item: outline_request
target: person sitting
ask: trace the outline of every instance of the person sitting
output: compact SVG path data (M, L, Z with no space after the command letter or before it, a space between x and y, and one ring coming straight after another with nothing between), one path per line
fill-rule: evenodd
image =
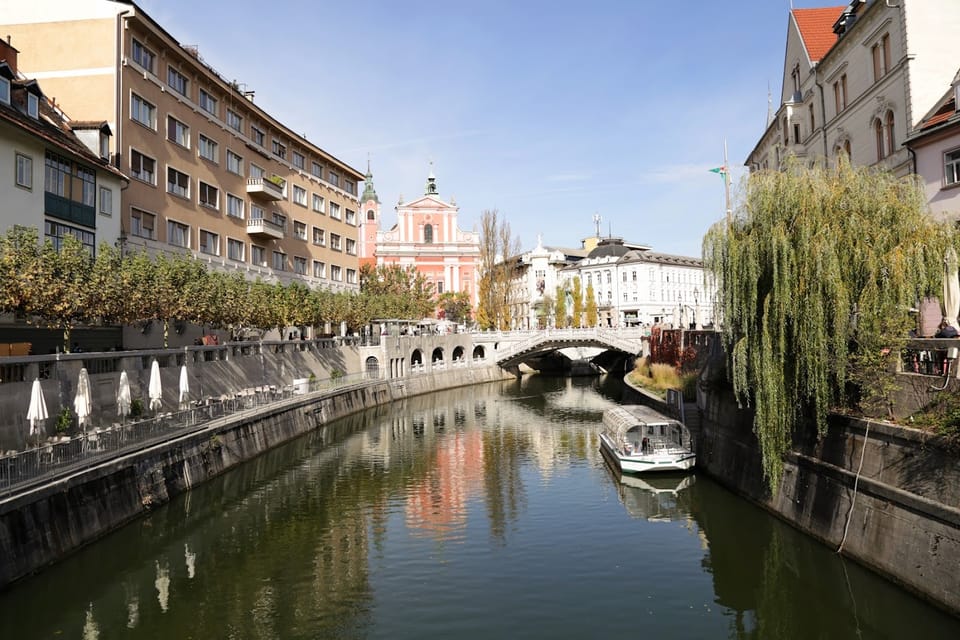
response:
M936 338L956 338L959 334L957 328L953 326L945 319L943 319L940 324L937 331L934 336Z

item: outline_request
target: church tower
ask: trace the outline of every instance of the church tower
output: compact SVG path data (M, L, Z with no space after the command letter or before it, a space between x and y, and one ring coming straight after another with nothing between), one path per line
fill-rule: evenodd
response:
M375 252L377 234L379 230L380 216L380 202L373 184L373 178L368 158L368 165L365 177L365 187L360 199L361 207L361 212L359 230L359 263L361 267L365 264L376 265L377 259Z

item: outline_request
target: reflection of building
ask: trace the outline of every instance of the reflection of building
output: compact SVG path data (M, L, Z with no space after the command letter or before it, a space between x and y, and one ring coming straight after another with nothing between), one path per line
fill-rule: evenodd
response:
M102 0L34 0L7 4L4 8L5 30L22 49L21 68L42 78L46 89L74 118L108 122L115 134L111 150L113 163L132 178L113 214L121 220L126 245L154 252L164 251L193 254L213 266L276 282L297 281L314 287L358 290L357 223L359 172L283 124L253 102L254 92L237 82L227 80L205 62L196 47L183 45L133 2Z
M363 220L360 229L360 253L364 263L383 265L397 264L404 267L412 267L425 276L437 293L452 292L465 292L469 297L472 306L476 307L478 296L478 275L480 251L480 233L461 231L458 225L459 209L452 198L449 203L440 198L435 178L432 171L427 180L424 195L408 203L404 203L401 198L396 207L397 223L389 229L381 228L380 202L373 187L372 176L368 170L365 190L361 198Z

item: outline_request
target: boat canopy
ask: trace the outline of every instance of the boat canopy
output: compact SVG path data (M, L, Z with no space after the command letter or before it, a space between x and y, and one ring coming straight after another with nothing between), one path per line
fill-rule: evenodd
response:
M603 420L604 426L611 431L621 436L633 429L651 426L668 425L683 426L677 420L667 417L644 405L625 405L611 408L604 413Z

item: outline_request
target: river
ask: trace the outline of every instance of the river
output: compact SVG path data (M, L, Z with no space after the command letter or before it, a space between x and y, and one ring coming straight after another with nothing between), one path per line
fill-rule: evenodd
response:
M650 638L959 638L960 622L804 536L701 475L671 476L621 484L598 452L597 432L602 412L621 398L620 381L604 378L533 378L436 393L348 417L216 478L53 566L0 592L0 638L172 638L183 639L392 638L580 638L632 636Z

